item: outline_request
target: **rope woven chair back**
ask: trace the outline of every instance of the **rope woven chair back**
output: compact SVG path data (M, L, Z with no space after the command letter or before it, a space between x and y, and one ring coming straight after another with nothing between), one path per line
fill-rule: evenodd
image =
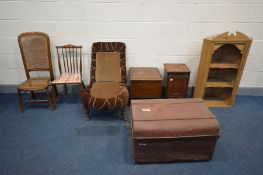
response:
M51 59L50 49L49 38L47 34L39 32L25 32L27 33L23 33L18 36L18 40L22 57L24 66L26 72L27 78L30 78L29 72L32 71L49 71L50 73L50 77L54 78L53 77L53 73Z
M60 74L65 73L77 73L82 74L82 46L78 46L72 45L68 44L70 45L59 46L55 47L57 48L58 62Z
M105 55L105 52L112 52L113 54L113 55L109 57L114 58L113 61L116 61L116 55L119 55L119 61L120 77L121 75L120 80L117 81L126 84L127 80L126 73L126 47L125 43L119 42L95 42L97 43L93 43L92 48L91 62L90 79L90 84L94 84L92 83L96 82L96 74L98 74L98 70L97 72L96 69L97 56ZM113 72L109 72L110 75ZM112 69L107 69L110 70ZM108 70L103 70L106 71Z

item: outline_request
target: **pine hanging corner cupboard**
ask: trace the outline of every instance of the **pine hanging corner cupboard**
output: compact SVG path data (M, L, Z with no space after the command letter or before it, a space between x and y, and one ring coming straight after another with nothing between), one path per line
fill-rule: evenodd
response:
M196 83L195 85L194 98L203 98L208 107L231 107L234 103L237 92L247 58L252 41L252 39L240 32L236 32L236 34L230 34L227 32L214 36L209 37L204 39L202 49L198 72Z

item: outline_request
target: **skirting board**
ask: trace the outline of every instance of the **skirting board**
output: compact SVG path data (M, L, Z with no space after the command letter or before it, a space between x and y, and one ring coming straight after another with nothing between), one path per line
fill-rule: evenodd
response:
M259 96L263 96L263 87L239 87L238 94L239 95L244 95ZM16 93L17 91L17 85L11 85L3 84L1 85L0 86L0 93ZM68 85L68 91L70 94L73 90L73 93L79 93L79 87L77 86L72 86L72 87ZM194 86L189 86L188 91L188 97L192 97L193 95L194 90ZM63 91L63 86L59 86L58 88L59 92Z
M0 93L17 93L17 85L0 85ZM80 87L76 85L67 85L67 89L68 93L79 93L80 91ZM57 88L59 93L64 91L64 86L62 85L58 85Z

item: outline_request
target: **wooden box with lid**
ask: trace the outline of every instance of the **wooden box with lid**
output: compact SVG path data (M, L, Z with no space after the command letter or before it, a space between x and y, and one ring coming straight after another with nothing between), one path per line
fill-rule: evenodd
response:
M162 77L158 69L159 68L149 67L132 67L129 69L130 81L130 98L133 99L138 99L157 98L161 98L162 94Z
M190 71L188 67L184 64L164 64L164 81L166 89L165 90L165 97L168 98L183 98L187 97L188 83L189 83Z
M173 161L206 160L210 160L213 155L217 140L219 137L219 123L215 117L201 99L146 99L142 100L131 100L131 122L132 140L133 158L136 163L164 162Z

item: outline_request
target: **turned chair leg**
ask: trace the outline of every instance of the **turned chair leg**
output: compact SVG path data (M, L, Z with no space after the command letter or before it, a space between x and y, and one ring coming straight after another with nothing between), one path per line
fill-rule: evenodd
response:
M50 96L48 88L47 88L45 93L46 93L48 100L48 104L51 111L55 110L53 108L52 100Z
M31 99L34 100L35 100L35 94L32 90L31 92Z
M20 110L20 112L23 113L24 111L24 105L21 92L18 88L17 91L18 99Z
M52 85L51 88L51 95L50 93L51 97L50 100L51 98L51 102L53 110L57 109L56 108L56 104L57 90L55 85Z
M48 98L48 104L51 111L54 111L56 108L56 94L54 86L52 84L51 88L51 92L49 94L49 88L46 89L46 93Z
M121 111L121 119L125 121L127 121L127 118L125 114L125 108L122 108Z
M68 95L67 86L68 85L64 84L64 95L68 96L66 95Z
M86 107L85 110L86 120L88 120L89 122L90 118L90 114L91 116L90 112L91 112L89 107Z
M55 84L52 84L52 88L54 88L54 93L56 98L58 96L58 92L57 87Z

